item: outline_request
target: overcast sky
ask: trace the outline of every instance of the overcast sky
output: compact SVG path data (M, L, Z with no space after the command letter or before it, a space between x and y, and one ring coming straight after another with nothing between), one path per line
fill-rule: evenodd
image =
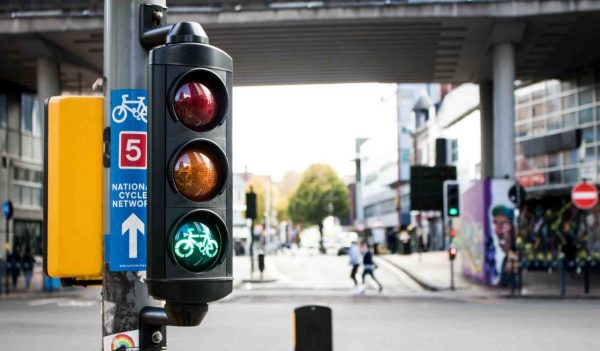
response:
M395 84L350 84L250 87L234 88L233 105L233 156L234 172L244 172L246 166L249 173L269 175L278 182L287 170L303 171L311 164L316 162L329 164L337 170L339 176L354 174L355 138L360 137L367 137L373 134L377 121L395 116Z

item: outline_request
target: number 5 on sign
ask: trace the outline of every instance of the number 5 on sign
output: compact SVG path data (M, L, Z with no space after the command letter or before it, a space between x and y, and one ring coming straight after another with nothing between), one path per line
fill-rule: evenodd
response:
M145 132L136 132L124 131L119 134L119 168L124 169L146 169L147 165L146 159L147 133Z

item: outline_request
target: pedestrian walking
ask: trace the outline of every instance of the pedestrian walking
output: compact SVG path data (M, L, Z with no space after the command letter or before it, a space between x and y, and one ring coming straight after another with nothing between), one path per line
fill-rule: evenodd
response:
M349 263L352 267L351 271L350 276L354 283L355 287L359 286L358 285L358 282L356 278L356 276L358 269L360 265L361 255L360 250L358 246L358 242L355 240L353 240L350 247L348 252L349 256Z
M29 289L31 284L33 274L33 270L35 261L33 256L30 252L26 252L23 257L22 262L22 268L24 276L26 289Z
M510 248L507 255L505 267L505 272L508 277L508 282L511 288L511 294L515 294L517 290L518 282L519 261L517 249L513 243Z
M9 273L12 279L12 285L13 289L16 289L18 283L18 279L20 275L21 269L21 261L19 253L17 251L13 251L9 254L8 263L8 267Z
M374 270L378 267L374 263L373 259L373 255L370 244L366 244L366 250L363 257L363 266L362 281L363 287L365 284L365 279L367 275L370 275L373 280L375 281L379 288L379 292L383 291L383 287L381 284L376 278L374 274Z

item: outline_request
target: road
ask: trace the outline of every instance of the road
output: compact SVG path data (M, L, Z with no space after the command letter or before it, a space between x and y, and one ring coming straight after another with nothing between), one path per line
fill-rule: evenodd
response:
M430 350L595 350L600 342L599 330L600 300L564 300L508 299L490 296L486 298L457 294L448 291L441 293L427 293L418 290L390 267L381 265L377 272L387 288L380 294L370 287L364 295L355 294L347 274L348 268L345 258L300 256L292 259L272 258L272 273L280 278L268 288L268 284L246 284L241 281L231 297L221 302L210 304L209 313L201 326L189 328L168 327L169 350L248 350L273 351L292 350L292 315L294 308L308 304L318 304L331 307L333 311L334 348L341 351ZM72 292L73 296L59 295L50 298L40 297L0 300L0 350L99 350L101 333L100 292L96 287Z

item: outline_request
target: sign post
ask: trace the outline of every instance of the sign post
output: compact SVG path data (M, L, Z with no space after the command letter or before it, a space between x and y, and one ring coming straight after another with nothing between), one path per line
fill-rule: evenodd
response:
M5 272L5 292L8 296L9 292L9 277L10 273L8 269L9 251L10 246L9 235L9 230L10 220L13 214L13 206L11 201L8 200L3 203L3 214L5 218L6 227L5 236L5 250L4 267L2 267ZM1 278L1 272L0 275ZM1 287L0 290L1 293Z
M587 183L586 180L575 185L572 190L571 194L571 198L573 205L582 210L588 210L594 207L598 202L599 197L598 194L598 190L594 184Z
M146 306L157 306L158 302L150 297L144 282L146 265L146 200L147 196L146 173L146 151L148 111L147 73L148 52L139 41L139 31L140 5L149 3L165 7L165 0L106 0L104 11L104 73L106 80L104 87L105 103L104 107L105 149L104 159L110 158L110 162L105 162L103 207L104 257L102 304L103 350L113 350L123 346L133 349L139 347L139 313Z

